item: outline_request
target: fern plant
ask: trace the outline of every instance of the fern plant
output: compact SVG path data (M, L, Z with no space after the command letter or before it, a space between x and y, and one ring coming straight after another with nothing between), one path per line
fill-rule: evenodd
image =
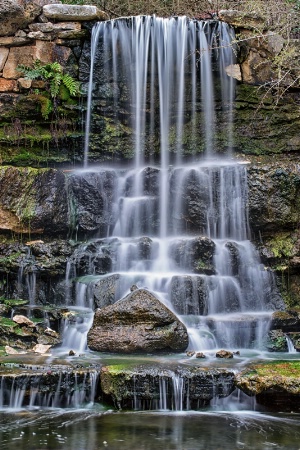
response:
M24 78L32 80L40 79L45 82L45 89L49 93L52 101L44 95L36 91L37 98L41 105L41 112L44 119L48 119L50 112L53 111L57 98L59 97L63 100L67 100L71 96L75 96L80 94L80 85L78 81L74 80L74 78L68 74L64 73L61 65L57 62L43 64L40 60L36 59L31 67L23 65L18 65L17 70L23 74Z

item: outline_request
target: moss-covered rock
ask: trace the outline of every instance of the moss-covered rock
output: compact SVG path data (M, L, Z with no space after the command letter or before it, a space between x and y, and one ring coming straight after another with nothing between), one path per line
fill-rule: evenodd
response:
M132 293L112 305L97 310L95 314L93 324L88 333L88 345L90 349L103 352L126 353L135 353L180 352L185 350L188 345L188 334L185 326L154 294L144 289L135 289Z
M248 395L255 395L258 402L273 410L276 409L285 410L299 410L300 388L300 361L277 361L275 362L268 362L253 364L236 376L236 386Z
M210 400L215 397L227 397L234 389L234 375L233 371L224 369L180 366L171 362L163 365L158 363L154 364L133 365L131 364L107 366L102 367L100 374L101 388L105 400L111 403L113 401L118 408L127 408L150 409L161 408L178 409L193 408L198 409L200 405L204 406L209 404Z

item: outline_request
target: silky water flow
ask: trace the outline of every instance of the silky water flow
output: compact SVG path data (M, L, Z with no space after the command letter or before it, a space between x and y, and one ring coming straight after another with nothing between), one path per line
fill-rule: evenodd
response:
M271 313L275 306L276 291L273 275L261 265L256 250L250 241L247 204L247 162L234 160L232 148L233 108L235 81L227 74L235 60L232 28L223 22L190 20L185 17L166 19L151 17L135 17L99 23L93 28L85 151L85 167L81 176L94 178L100 187L109 180L112 186L109 199L103 187L105 225L99 229L98 251L102 252L109 246L114 256L111 272L99 277L110 281L115 276L117 299L127 294L132 284L152 290L185 323L189 330L191 350L210 350L224 346L231 349L262 347L262 335L268 326ZM89 161L93 140L101 131L94 114L99 113L99 99L102 100L103 121L121 127L122 119L133 131L134 160L131 166L96 168ZM225 156L218 154L217 133L225 129L227 138ZM91 260L90 275L97 275L97 265ZM76 274L76 257L73 263L72 275ZM131 118L124 119L124 108Z

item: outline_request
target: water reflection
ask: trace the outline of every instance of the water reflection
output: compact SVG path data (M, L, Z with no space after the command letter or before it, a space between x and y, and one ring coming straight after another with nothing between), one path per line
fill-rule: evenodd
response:
M105 448L112 450L161 450L254 449L285 449L294 450L299 449L300 435L300 428L299 415L269 415L239 411L238 413L219 412L183 413L133 413L105 411L65 411L59 410L37 411L23 411L19 413L1 413L0 448L8 450L13 449L17 445L24 450L57 449L62 448L68 450L93 450Z

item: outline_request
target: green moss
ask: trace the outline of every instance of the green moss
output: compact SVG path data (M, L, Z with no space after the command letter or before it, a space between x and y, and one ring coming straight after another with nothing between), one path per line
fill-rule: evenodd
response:
M12 328L16 328L18 325L12 320L8 318L2 317L0 317L0 326Z
M28 304L28 300L16 299L0 299L0 303L2 303L8 306L13 307L19 306L23 306L27 304Z
M249 376L254 375L271 377L278 376L297 378L300 378L300 361L272 361L265 363L259 363L252 366L249 371L245 372L244 376Z
M290 233L278 233L274 238L270 239L266 243L268 247L272 252L275 258L284 258L284 259L292 257L295 244L295 237L291 236Z
M21 252L15 252L15 253L8 255L10 256L0 257L0 266L9 266L14 265L17 261L21 254Z

